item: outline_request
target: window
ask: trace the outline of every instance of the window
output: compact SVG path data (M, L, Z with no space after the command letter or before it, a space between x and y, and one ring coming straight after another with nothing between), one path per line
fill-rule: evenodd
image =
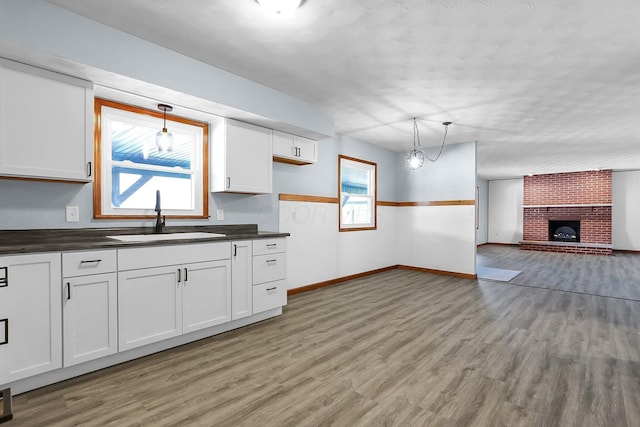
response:
M162 214L174 217L208 218L208 124L167 115L167 127L174 137L173 149L159 153L155 140L156 133L164 126L162 112L144 109L101 99L95 99L96 127L96 172L94 188L94 218L128 218L153 217L156 199L156 191L160 190Z
M339 155L339 170L340 220L339 231L370 230L376 229L376 199L377 185L376 163L366 161L341 155Z

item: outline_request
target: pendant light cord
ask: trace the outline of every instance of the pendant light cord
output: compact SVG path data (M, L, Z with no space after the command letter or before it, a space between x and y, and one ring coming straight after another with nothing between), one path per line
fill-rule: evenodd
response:
M413 144L414 152L416 149L416 140L417 142L417 146L420 150L421 152L422 148L420 142L418 128L415 116L413 120L414 128L414 139Z
M442 153L445 143L448 129L448 125L452 123L450 122L444 122L443 124L445 127L445 131L442 143L438 153L436 157L434 158L430 158L425 152L425 156L429 161L433 162L436 162L439 158ZM419 131L417 125L416 119L414 117L414 147L415 149L416 137L417 137L418 146L421 148L419 135Z

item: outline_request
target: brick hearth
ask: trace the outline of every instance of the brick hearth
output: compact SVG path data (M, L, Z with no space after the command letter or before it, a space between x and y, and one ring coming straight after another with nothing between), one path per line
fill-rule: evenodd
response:
M524 177L523 238L521 249L530 250L608 255L612 254L611 235L611 170L541 175ZM548 220L580 220L580 243L570 242L548 242Z

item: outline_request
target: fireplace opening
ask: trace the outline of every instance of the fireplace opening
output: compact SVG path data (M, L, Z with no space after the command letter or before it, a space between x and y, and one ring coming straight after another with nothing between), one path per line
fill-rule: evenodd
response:
M548 227L549 241L570 242L580 242L580 220L549 220Z

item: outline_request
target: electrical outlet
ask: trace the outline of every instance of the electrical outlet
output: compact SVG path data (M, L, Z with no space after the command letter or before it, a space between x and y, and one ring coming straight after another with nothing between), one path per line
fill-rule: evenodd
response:
M79 222L79 207L77 206L66 206L66 222L70 223L75 222Z
M220 221L224 220L224 210L222 209L217 209L216 214L217 220Z

